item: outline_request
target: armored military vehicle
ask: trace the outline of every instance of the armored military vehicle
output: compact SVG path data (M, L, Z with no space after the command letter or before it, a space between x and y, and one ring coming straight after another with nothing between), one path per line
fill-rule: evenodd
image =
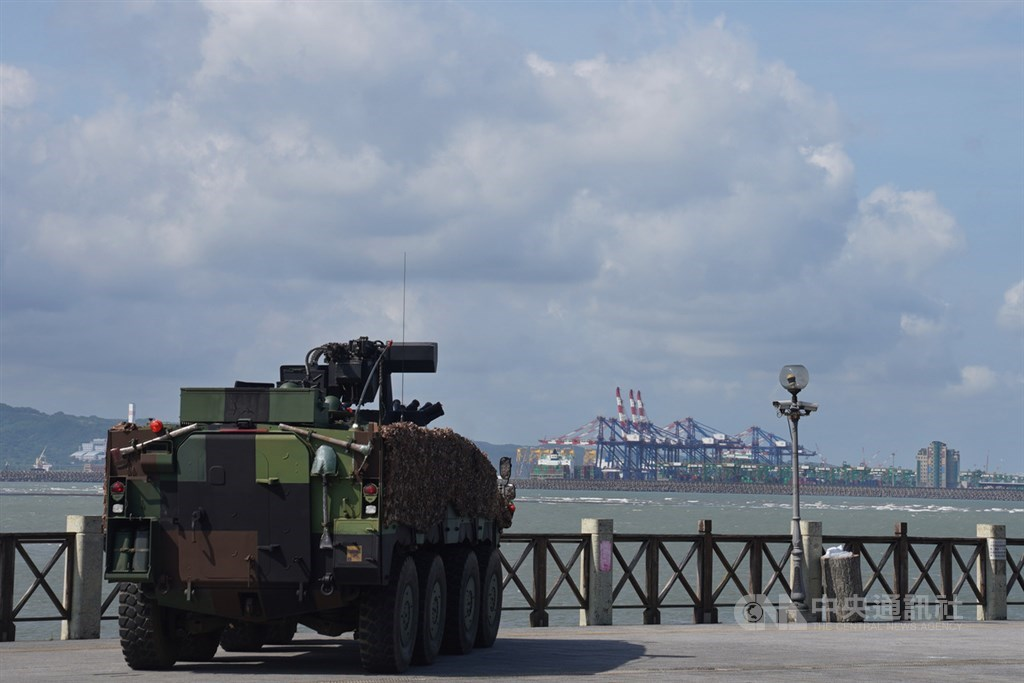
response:
M426 427L444 412L440 403L403 403L393 396L392 373L435 373L437 364L437 343L385 343L364 338L312 348L302 364L281 366L279 380L268 383L238 382L231 388L182 388L179 424L117 424L108 434L105 487L106 579L120 583L119 624L123 656L132 669L167 669L179 661L210 661L218 650L249 651L291 640L299 624L331 637L354 631L364 668L372 672L402 672L412 663L431 663L440 652L463 653L493 645L500 624L503 576L497 546L515 511L508 459L501 461L501 477L476 445L450 430Z

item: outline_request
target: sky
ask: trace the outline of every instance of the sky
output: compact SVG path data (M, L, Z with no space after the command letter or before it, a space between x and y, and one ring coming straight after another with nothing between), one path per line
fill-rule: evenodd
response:
M801 423L801 441L831 462L912 465L917 450L938 439L961 452L961 467L1024 472L1024 2L377 3L335 2L1 2L0 9L0 402L50 412L122 418L133 401L140 415L176 420L179 387L276 380L279 364L296 364L319 343L368 338L439 342L438 374L405 376L404 398L443 402L447 414L435 424L490 443L535 443L615 412L614 388L641 390L649 418L660 426L688 417L733 435L753 425L787 434L770 402L787 397L776 381L784 364L803 363L811 374L801 398L821 407Z

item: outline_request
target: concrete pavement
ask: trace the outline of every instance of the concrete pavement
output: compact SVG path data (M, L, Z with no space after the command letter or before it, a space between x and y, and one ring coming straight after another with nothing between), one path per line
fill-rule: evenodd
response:
M784 626L755 632L736 625L704 625L513 628L502 630L494 647L464 656L442 656L432 666L412 668L404 676L367 676L359 667L358 650L350 635L335 639L302 635L289 646L271 646L257 654L219 653L211 663L180 663L168 672L133 672L124 664L117 640L0 643L0 682L44 681L127 680L143 682L212 681L219 683L260 680L290 682L385 680L426 681L462 680L573 681L636 681L645 683L687 681L802 681L806 680L855 681L983 681L1019 683L1024 677L1024 622L987 622L943 623L923 622L896 624L815 624L803 629Z

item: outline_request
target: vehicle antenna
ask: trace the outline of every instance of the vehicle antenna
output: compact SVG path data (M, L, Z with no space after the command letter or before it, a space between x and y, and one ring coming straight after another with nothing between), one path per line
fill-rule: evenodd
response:
M405 329L406 313L406 293L407 271L407 252L403 252L403 285L402 308L402 342L404 346L406 339ZM401 379L400 400L404 406L404 389L405 373L401 372Z

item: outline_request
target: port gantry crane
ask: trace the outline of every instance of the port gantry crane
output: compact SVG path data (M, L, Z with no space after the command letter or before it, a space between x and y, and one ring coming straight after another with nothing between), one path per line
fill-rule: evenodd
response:
M640 391L629 390L629 416L626 415L620 388L616 387L616 418L599 416L564 435L539 440L545 446L590 447L596 450L596 466L607 474L628 479L655 479L660 471L694 466L722 465L725 460L734 457L747 458L752 464L782 467L782 458L790 453L790 442L755 425L734 436L690 418L675 421L665 427L660 427L651 422L647 416ZM801 448L800 456L813 457L818 453Z
M766 431L757 426L752 426L735 436L742 442L744 452L749 452L752 460L756 464L769 465L775 467L782 467L784 456L787 462L791 456L791 443L782 437ZM819 454L800 445L798 454L802 458L815 457Z
M656 478L658 471L667 464L681 463L685 452L678 438L668 431L654 424L648 419L640 391L629 390L629 418L625 413L620 388L616 387L616 419L598 416L586 424L562 436L541 440L542 445L589 446L596 448L596 465L606 473L614 473L625 479L647 479Z

